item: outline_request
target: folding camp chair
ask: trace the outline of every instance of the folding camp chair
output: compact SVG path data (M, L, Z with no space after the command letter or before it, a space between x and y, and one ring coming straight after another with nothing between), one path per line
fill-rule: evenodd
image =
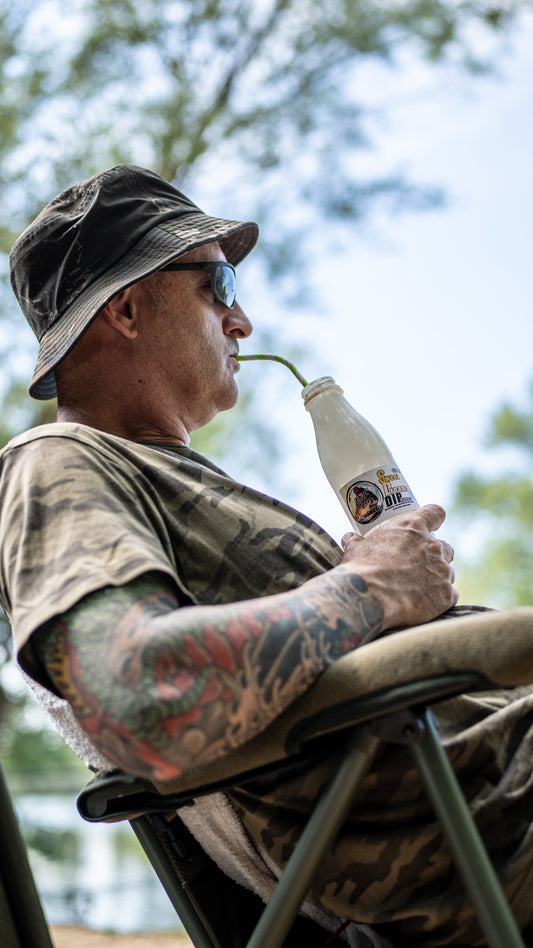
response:
M25 845L11 800L4 774L0 765L0 947L5 948L53 948L49 931L29 863Z
M324 857L353 804L358 790L382 742L402 743L410 749L490 948L525 948L521 937L441 743L429 706L461 693L533 683L533 607L506 612L486 612L465 617L445 619L378 639L341 658L326 670L314 685L262 734L215 763L196 768L170 784L156 786L147 781L119 772L97 776L84 788L78 799L79 812L88 821L129 819L196 948L298 948L326 944L327 933L294 936L303 919L298 913ZM227 931L213 907L216 885L202 891L202 862L195 864L195 841L189 838L175 811L199 796L242 785L266 773L288 771L329 744L334 737L344 743L344 755L331 782L318 802L268 905L244 911L246 918L242 931ZM244 904L249 895L240 887Z

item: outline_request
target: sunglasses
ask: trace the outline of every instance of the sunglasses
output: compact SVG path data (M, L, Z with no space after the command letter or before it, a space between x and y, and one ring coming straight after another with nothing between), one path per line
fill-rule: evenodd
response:
M160 268L160 272L169 271L205 270L209 274L210 287L214 297L229 309L233 309L236 298L236 272L232 264L224 261L212 261L208 262L186 263L170 263Z

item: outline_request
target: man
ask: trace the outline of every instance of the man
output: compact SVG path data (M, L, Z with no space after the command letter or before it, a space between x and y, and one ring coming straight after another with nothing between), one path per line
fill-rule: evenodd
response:
M12 622L20 665L35 681L67 702L93 747L115 766L164 781L197 764L213 760L265 728L338 656L392 628L429 621L457 603L450 546L432 535L445 518L442 508L432 505L390 521L362 540L347 534L342 550L313 522L280 503L239 484L187 447L190 433L236 402L239 341L249 336L253 327L235 299L234 268L254 246L256 225L210 218L166 182L144 169L126 165L104 172L59 195L16 242L11 255L13 288L41 345L30 392L36 398L58 397L58 423L19 435L3 452L0 486L1 599ZM362 916L342 899L323 898L326 909L369 923L410 916L399 925L403 937L417 931L418 944L437 944L417 916L433 898L425 891L411 911L386 904L391 886L385 886L374 911L366 898ZM265 842L253 819L263 805L283 822L283 787L274 787L257 800L235 795L240 817L259 848ZM452 938L453 921L437 906L432 926ZM422 830L438 862L434 831ZM522 822L512 839L517 854L522 832ZM460 932L472 923L465 907ZM414 882L409 876L401 891L412 891ZM397 771L388 790L397 795ZM351 849L342 866L357 859ZM307 777L320 784L322 773ZM489 713L476 710L479 722Z

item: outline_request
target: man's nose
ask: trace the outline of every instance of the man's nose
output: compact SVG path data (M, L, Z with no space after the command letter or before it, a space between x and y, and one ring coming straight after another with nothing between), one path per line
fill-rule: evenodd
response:
M233 310L226 309L223 320L223 327L225 334L236 336L240 338L247 338L252 332L253 328L252 324L238 303L236 301Z

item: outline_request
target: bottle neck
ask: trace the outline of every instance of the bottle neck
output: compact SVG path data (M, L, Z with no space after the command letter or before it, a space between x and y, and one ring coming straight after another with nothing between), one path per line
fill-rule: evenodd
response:
M321 394L332 392L343 394L343 390L335 381L332 377L321 377L309 383L309 384L302 389L302 397L304 401L305 408L309 411L309 404L312 399Z

